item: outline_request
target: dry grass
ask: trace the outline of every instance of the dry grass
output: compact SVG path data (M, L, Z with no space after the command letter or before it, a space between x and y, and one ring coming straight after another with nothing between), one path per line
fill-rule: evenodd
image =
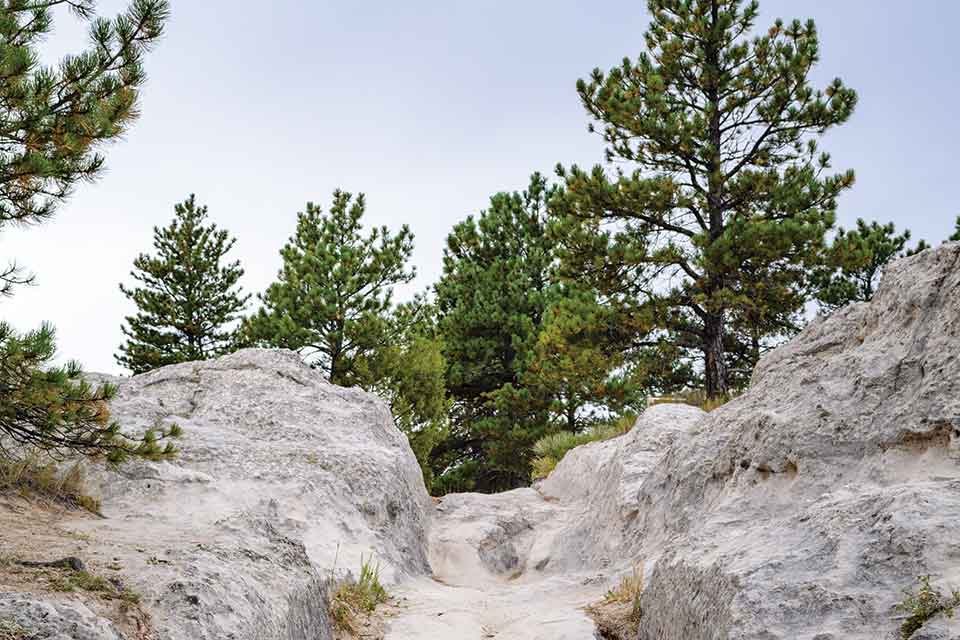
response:
M100 500L87 493L85 472L83 466L78 462L71 465L65 470L52 460L43 460L35 454L20 460L0 460L0 491L15 491L25 497L44 497L70 506L84 509L100 516Z
M21 626L9 619L0 619L0 640L28 640L29 637L27 631Z
M737 395L731 394L713 398L708 398L703 390L691 390L685 392L648 399L648 406L660 404L685 404L697 407L707 412L712 411L727 403Z
M361 624L371 616L379 605L387 602L389 597L380 580L380 565L374 565L372 556L368 559L361 558L359 578L355 580L349 579L339 584L331 598L329 608L330 615L336 629L340 632L339 636L359 637Z
M608 640L634 640L637 635L642 614L641 597L644 585L643 578L643 569L642 564L630 574L623 576L617 587L608 591L603 600L587 607L586 611L594 620L601 638Z

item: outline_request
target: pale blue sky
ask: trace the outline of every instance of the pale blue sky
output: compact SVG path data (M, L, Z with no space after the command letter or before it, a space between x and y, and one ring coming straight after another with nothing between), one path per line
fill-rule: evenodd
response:
M151 226L168 222L174 204L194 191L216 221L238 237L235 253L247 270L243 283L249 291L262 291L279 268L278 250L293 230L296 214L308 199L326 204L333 188L367 192L369 224L410 225L416 235L417 289L427 286L439 273L444 237L455 222L483 208L492 192L523 188L532 170L550 171L557 162L592 165L602 159L602 141L586 133L587 120L573 86L595 66L607 68L641 52L646 2L589 0L299 1L173 0L173 16L166 39L146 62L150 80L142 101L143 117L124 140L108 149L108 172L97 184L81 186L56 219L43 227L6 232L0 238L0 258L15 258L37 274L37 284L0 303L0 315L23 330L48 319L58 326L61 356L79 358L89 370L118 372L112 356L121 340L121 318L132 310L117 288L138 252L150 249ZM960 20L960 3L949 0L921 0L908 4L886 0L761 0L761 25L778 16L816 19L822 38L821 84L838 75L859 92L860 103L852 121L824 140L837 168L855 168L858 184L840 200L840 220L848 225L859 216L910 226L916 236L938 242L947 235L960 208L955 192L960 128L960 47L955 36ZM67 19L50 44L54 51L68 50L83 41ZM116 13L125 2L100 0L103 13Z

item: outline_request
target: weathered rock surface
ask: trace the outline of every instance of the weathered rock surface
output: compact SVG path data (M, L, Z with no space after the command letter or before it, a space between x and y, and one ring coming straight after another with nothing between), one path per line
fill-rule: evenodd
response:
M325 581L331 572L357 571L362 553L377 557L387 581L427 573L427 496L416 459L382 401L361 391L332 386L289 351L245 350L214 361L172 366L119 382L119 395L110 408L125 427L143 429L173 420L184 428L180 456L172 463L131 463L119 472L98 473L105 519L78 519L69 526L90 541L84 561L120 566L127 586L141 594L144 607L151 612L157 637L163 640L315 640L331 637L325 603ZM35 621L13 607L12 618L25 627ZM112 631L90 632L89 640L115 640ZM11 610L9 596L0 595L0 612ZM70 607L59 615L80 616Z
M0 620L16 626L7 628L29 633L28 639L59 640L124 640L124 638L111 622L98 616L86 606L80 602L42 600L25 594L0 592ZM1 633L0 637L8 637ZM0 632L5 630L0 626Z
M569 452L547 479L537 486L493 495L455 494L445 496L435 508L429 537L430 561L435 578L404 585L398 593L406 599L398 617L392 621L386 640L439 640L501 637L513 640L591 640L596 629L583 606L602 597L621 573L632 570L632 559L623 552L637 514L637 494L643 478L676 439L693 429L705 414L698 409L680 405L657 405L646 411L628 434L608 441L589 444Z
M762 359L747 393L703 419L688 438L679 438L641 484L634 541L626 547L633 556L648 561L641 640L875 639L896 637L898 625L893 607L920 574L930 574L954 587L960 587L960 538L956 534L960 502L960 243L953 243L898 261L889 266L878 294L871 303L853 305L812 324L793 341Z
M749 392L710 414L682 406L653 406L627 436L574 449L537 488L492 496L446 496L437 510L431 540L431 559L443 584L415 584L408 596L415 604L396 621L390 640L427 639L497 637L522 639L591 637L575 613L577 599L597 598L618 574L642 567L646 575L639 640L873 640L898 638L903 614L893 608L922 574L931 574L943 592L960 586L960 391L960 243L952 243L891 264L876 298L813 322L801 335L760 362ZM957 623L937 614L912 639L958 639Z

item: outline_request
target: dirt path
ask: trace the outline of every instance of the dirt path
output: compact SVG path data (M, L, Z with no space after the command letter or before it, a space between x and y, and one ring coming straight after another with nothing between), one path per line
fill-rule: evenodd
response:
M399 608L389 622L385 640L474 640L496 638L507 640L593 640L596 627L583 610L584 606L601 598L609 586L607 576L549 571L551 543L562 530L568 514L563 507L546 501L533 490L526 489L494 495L463 494L448 496L438 505L430 536L430 554L435 576L405 583L394 590Z

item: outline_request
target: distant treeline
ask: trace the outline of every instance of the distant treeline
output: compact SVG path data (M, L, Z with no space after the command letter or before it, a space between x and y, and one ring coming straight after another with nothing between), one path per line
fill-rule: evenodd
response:
M852 115L858 96L839 79L818 90L808 80L820 54L814 22L776 22L766 30L756 30L757 4L740 0L649 0L651 20L640 56L577 82L577 92L605 149L602 163L590 169L559 165L552 179L534 172L525 191L494 194L487 208L455 226L447 237L441 278L409 302L395 302L393 288L413 280L411 230L364 227L365 196L336 191L326 209L308 202L281 253L283 267L254 305L241 286L242 266L228 257L235 241L192 196L176 206L171 224L154 230L154 249L135 258L131 283L120 286L137 308L125 321L117 361L135 374L176 362L209 359L249 345L293 349L336 384L361 387L384 397L415 451L432 490L499 490L529 483L534 443L548 435L598 429L644 408L646 397L695 390L716 401L745 388L760 356L801 329L811 302L823 313L870 298L887 261L928 248L923 240L909 248L910 232L859 219L855 229L835 229L837 195L854 185L853 171L834 172L817 139ZM96 146L121 134L133 117L143 53L161 33L168 9L162 0L138 0L124 16L94 31L95 47L52 71L38 68L33 49L51 25L29 18L53 1L0 8L0 63L6 67L0 113L6 134L0 165L0 224L40 221L50 216L75 182L94 177L103 163ZM22 336L4 326L0 328L0 367L22 382L0 391L0 437L45 448L73 448L94 454L159 456L173 451L158 442L180 432L172 427L134 438L109 423L103 405L112 390L91 388L80 381L79 367L47 368L54 342L50 328ZM1 277L5 294L26 278L12 265Z

